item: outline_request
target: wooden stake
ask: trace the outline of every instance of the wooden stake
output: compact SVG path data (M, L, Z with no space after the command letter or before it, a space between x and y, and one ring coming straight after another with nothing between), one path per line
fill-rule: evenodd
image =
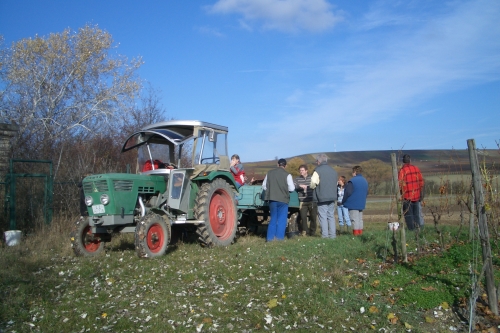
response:
M401 196L399 195L400 191L398 177L398 171L396 157L396 153L391 153L392 171L394 188L393 191L396 196L398 215L398 221L400 226L399 231L400 229L401 245L401 252L403 260L406 264L408 262L406 244L405 223L401 221L403 215L402 208Z
M498 307L498 301L494 279L492 259L490 242L489 241L489 232L487 222L486 210L485 206L481 176L479 165L477 158L477 153L474 139L467 140L474 192L475 203L478 219L480 239L482 248L483 263L485 266L485 270L486 288L490 309L495 315L499 316Z

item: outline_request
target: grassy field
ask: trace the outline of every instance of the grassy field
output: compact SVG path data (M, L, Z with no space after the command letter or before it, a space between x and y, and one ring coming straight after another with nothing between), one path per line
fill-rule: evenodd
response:
M334 241L315 237L298 237L279 242L266 243L264 238L256 236L243 236L231 247L207 249L193 243L181 243L171 247L166 255L155 260L139 259L135 254L132 235L117 236L108 246L104 255L95 259L74 257L69 246L69 224L60 222L24 239L20 246L0 248L0 294L2 301L0 308L0 332L252 332L256 331L337 332L465 332L469 327L456 313L468 316L465 307L470 291L470 270L478 269L479 244L464 242L468 235L457 236L457 222L452 220L442 226L446 248L441 250L435 231L430 223L417 240L414 233L407 232L408 263L394 263L393 234L385 228L391 214L386 214L390 200L381 198L381 202L371 202L366 214L363 237L341 234ZM499 265L498 248L494 248L494 264ZM369 215L370 210L377 211L385 214Z

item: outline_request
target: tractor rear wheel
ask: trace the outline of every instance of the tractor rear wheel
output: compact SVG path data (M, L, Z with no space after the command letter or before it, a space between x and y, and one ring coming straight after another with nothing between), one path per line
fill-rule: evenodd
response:
M103 252L104 248L104 243L101 238L101 234L92 234L91 230L91 226L89 224L89 219L84 217L80 217L80 219L76 221L70 234L71 245L76 256L96 256Z
M170 227L160 215L153 213L149 213L140 221L136 227L135 234L135 246L137 255L141 258L152 258L160 256L164 254L170 241Z
M201 186L196 199L194 211L197 219L205 221L205 223L199 225L196 232L200 243L205 246L227 246L234 243L238 224L237 218L236 203L234 196L234 188L227 182L224 179L218 178L210 183L205 183Z

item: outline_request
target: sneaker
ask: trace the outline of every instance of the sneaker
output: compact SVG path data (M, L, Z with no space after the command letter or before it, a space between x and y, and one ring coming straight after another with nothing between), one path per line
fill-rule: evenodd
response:
M300 235L303 236L307 236L307 232L306 231L302 231Z

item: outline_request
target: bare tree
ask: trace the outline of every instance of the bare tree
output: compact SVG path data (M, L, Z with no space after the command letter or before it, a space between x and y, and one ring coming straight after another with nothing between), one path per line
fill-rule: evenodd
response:
M16 156L26 158L53 158L59 161L58 155L62 157L65 139L72 138L84 139L103 131L111 120L115 119L118 110L126 108L133 100L141 85L135 71L142 65L142 59L134 59L129 62L126 58L109 54L114 45L111 35L95 26L88 25L75 32L67 29L61 33L53 33L48 36L23 39L12 44L11 48L0 54L3 68L0 73L0 83L5 87L0 111L1 118L18 125L20 129L15 152Z
M157 89L154 89L150 83L148 83L143 90L140 97L139 103L133 105L123 114L121 128L122 128L121 132L126 135L138 130L147 125L163 121L168 120L165 109L161 103L161 99L160 97L161 91Z

